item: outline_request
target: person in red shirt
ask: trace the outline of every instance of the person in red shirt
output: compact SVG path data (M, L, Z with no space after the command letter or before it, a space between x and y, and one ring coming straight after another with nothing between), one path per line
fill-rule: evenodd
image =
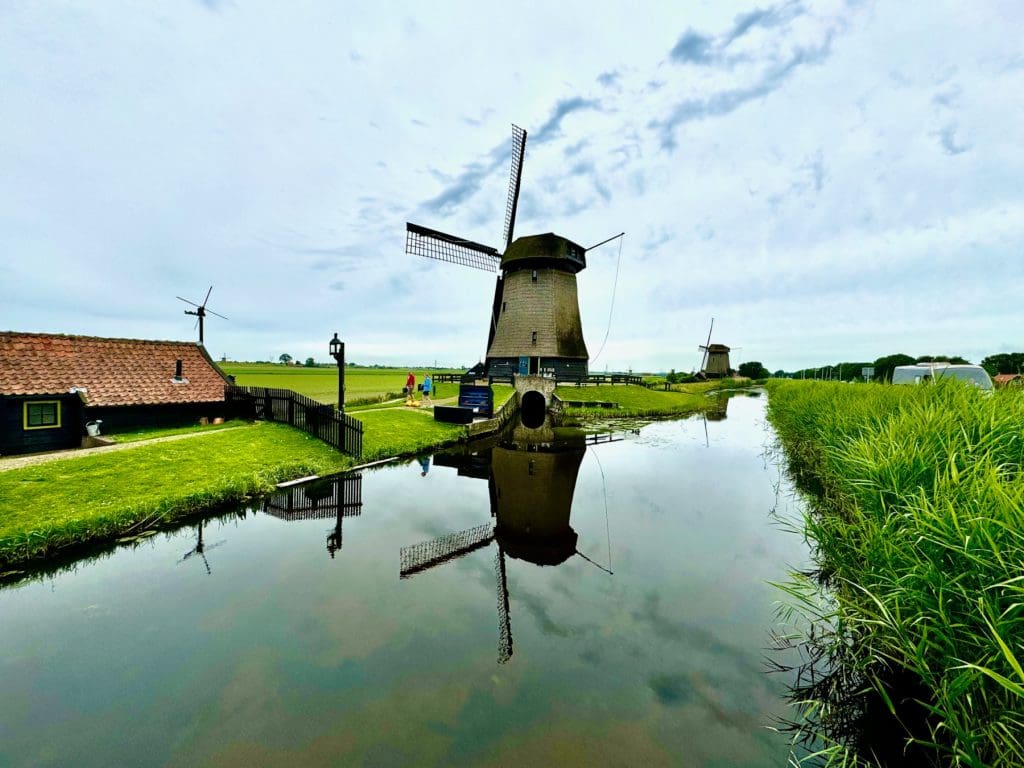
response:
M407 378L405 388L405 393L409 398L413 398L415 390L415 378L414 373L410 371Z

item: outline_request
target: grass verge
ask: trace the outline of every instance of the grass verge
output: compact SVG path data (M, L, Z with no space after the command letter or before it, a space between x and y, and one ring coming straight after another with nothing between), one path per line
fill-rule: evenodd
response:
M302 432L280 425L261 423L227 431L217 431L191 439L139 446L128 450L63 459L0 473L0 567L39 557L88 541L118 536L186 516L204 508L235 501L270 490L276 482L308 474L340 471L353 464L353 460Z
M811 503L803 523L820 571L814 577L797 575L786 585L791 611L803 616L804 631L828 647L825 660L841 683L802 689L799 706L829 765L868 764L874 764L889 749L888 764L908 764L907 742L918 755L947 766L1024 766L1024 393L1005 390L987 398L965 386L910 387L771 380L768 412L798 486L809 493ZM880 745L866 729L879 733L877 713L886 713L886 728L895 734L894 746ZM825 588L825 600L814 596L820 582Z
M707 395L726 386L722 381L715 381L681 385L670 391L657 390L635 385L560 386L556 388L555 395L562 401L591 403L595 406L573 406L564 408L562 413L563 423L570 425L595 417L636 418L674 416L721 408L721 402ZM600 406L601 401L615 403L617 407L609 410ZM723 380L731 384L732 380Z

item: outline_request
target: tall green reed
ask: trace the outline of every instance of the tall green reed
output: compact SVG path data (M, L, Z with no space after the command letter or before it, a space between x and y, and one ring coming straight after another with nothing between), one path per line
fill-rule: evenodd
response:
M813 620L829 628L832 648L842 651L840 663L849 668L898 715L916 709L926 714L916 728L908 727L907 740L936 754L945 765L1024 766L1024 435L1024 394L1005 390L988 397L965 386L905 387L774 381L769 384L769 417L785 450L793 477L812 496L804 527L831 599ZM848 750L835 749L834 760L851 759ZM908 674L912 684L897 691L890 681L906 681ZM815 712L828 705L817 701Z

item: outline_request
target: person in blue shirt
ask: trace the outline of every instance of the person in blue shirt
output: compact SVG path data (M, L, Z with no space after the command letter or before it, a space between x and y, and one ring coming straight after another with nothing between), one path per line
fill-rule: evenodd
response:
M432 377L430 373L427 373L424 377L422 385L422 403L432 403L431 397L432 387Z

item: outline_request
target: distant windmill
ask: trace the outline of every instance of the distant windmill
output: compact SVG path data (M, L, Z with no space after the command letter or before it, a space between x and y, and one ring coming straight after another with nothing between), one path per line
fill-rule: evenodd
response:
M699 372L704 378L721 378L728 377L731 373L729 357L730 347L723 344L711 344L711 338L714 319L712 317L706 344L698 348L704 352Z
M212 285L211 285L206 296L201 305L179 296L175 297L180 300L195 307L195 310L184 310L185 314L196 316L197 318L196 324L199 330L199 341L201 345L204 341L204 319L207 313L221 318L227 320L228 318L213 311L205 308L212 291Z
M505 249L503 254L495 248L407 222L406 252L492 272L502 270L496 281L489 326L486 362L488 375L541 374L556 376L587 376L589 356L583 337L577 293L576 274L586 267L585 253L588 249L554 233L527 236L513 240L527 134L525 130L513 125L513 154L504 230Z

